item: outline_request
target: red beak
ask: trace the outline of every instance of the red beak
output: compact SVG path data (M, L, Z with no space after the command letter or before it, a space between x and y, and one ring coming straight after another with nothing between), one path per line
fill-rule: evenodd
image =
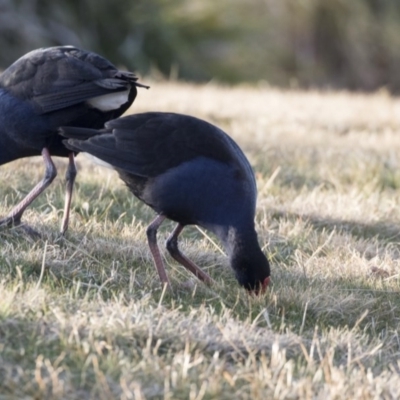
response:
M265 290L269 284L270 282L270 276L266 278L265 279L262 285L263 290Z
M266 293L265 292L270 282L270 277L267 277L263 282L262 287L260 292L262 293Z
M270 282L270 277L266 277L268 278L265 278L262 284L260 289L257 289L249 293L256 295L256 296L265 293L268 286Z

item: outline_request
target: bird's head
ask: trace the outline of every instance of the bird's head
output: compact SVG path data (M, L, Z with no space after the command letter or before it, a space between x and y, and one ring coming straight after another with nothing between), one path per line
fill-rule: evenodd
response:
M265 292L271 280L270 273L270 266L268 260L260 248L258 247L251 250L246 250L242 249L242 251L233 254L231 261L231 265L235 272L238 283L250 292L250 293L258 295Z

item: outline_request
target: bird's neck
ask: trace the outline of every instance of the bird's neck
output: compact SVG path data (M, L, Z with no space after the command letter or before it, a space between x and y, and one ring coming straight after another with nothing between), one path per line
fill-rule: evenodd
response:
M243 252L251 252L259 248L256 232L253 221L247 225L243 226L231 226L223 227L219 229L215 232L223 244L227 254L231 259L237 255Z
M230 260L230 264L240 285L250 290L259 290L261 286L264 286L265 279L270 276L270 268L268 260L262 251L258 242L257 234L255 230L254 223L248 226L232 227L227 229L224 238L221 237L227 251Z

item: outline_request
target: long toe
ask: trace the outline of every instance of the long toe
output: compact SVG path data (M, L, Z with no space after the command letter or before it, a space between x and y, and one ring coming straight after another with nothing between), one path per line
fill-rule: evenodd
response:
M16 219L10 216L9 216L2 219L0 219L0 227L3 228L15 226L19 226L21 224L21 220L20 219Z
M18 229L22 229L26 235L27 235L34 240L38 240L42 238L42 235L37 231L35 229L24 223L21 223L18 227Z
M7 217L0 220L0 230L13 227L19 229L23 230L26 235L35 240L37 240L41 238L41 234L34 229L28 225L24 223L19 219L15 219L11 217Z

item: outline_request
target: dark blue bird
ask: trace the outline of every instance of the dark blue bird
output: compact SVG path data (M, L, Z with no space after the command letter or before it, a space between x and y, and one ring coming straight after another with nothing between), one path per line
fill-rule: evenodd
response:
M51 156L69 157L69 163L66 175L66 194L64 214L61 229L63 234L68 226L70 203L76 172L73 152L64 146L56 130L61 126L74 126L98 129L104 126L106 121L117 118L125 112L133 102L137 94L136 86L143 86L137 82L137 77L132 73L119 70L107 60L97 54L81 50L71 46L62 46L35 50L20 58L0 75L0 165L25 157L42 155L45 166L45 174L42 181L35 186L32 190L4 219L0 219L0 225L20 224L23 211L51 184L57 173Z
M203 281L210 283L212 279L179 251L177 239L184 226L194 224L210 230L221 240L229 256L231 265L240 284L249 290L257 292L266 288L270 279L270 269L269 264L259 245L254 223L257 191L254 175L248 160L235 142L223 131L207 122L193 117L170 113L151 112L124 117L108 122L101 131L66 127L59 132L70 140L63 142L70 150L86 152L106 163L117 171L132 193L156 211L158 216L149 226L147 230L148 241L160 279L164 283L169 283L156 241L157 230L166 217L179 223L168 239L166 247L172 257Z

